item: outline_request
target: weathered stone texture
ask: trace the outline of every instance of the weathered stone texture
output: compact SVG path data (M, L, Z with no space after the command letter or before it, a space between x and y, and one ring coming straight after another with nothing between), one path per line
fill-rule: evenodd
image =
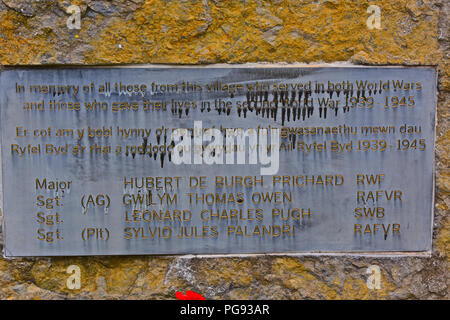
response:
M377 1L325 0L273 0L269 1L247 0L214 1L210 0L116 0L110 1L70 0L0 0L0 65L165 63L186 64L266 62L347 62L370 65L391 64L414 65L435 65L439 71L439 89L436 158L436 185L433 252L431 257L411 257L389 258L310 256L303 257L271 256L208 258L192 257L85 257L0 260L0 299L174 299L176 291L195 290L209 299L449 299L450 179L450 133L449 129L450 99L450 52L449 31L450 3L446 0L381 0ZM69 15L64 12L71 3L79 5L82 13L81 30L69 30L66 25ZM366 9L371 4L377 4L382 10L381 30L368 30ZM66 268L72 264L80 266L82 273L82 289L68 290ZM378 265L381 269L382 281L380 290L367 289L366 270L369 265Z

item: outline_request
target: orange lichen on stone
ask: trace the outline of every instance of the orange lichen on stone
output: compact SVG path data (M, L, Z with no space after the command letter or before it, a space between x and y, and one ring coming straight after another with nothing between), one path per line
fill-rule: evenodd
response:
M27 29L27 18L15 12L9 11L0 12L1 23L0 24L0 63L4 65L11 64L40 64L40 56L46 52L51 47L51 43L48 42L49 34L41 34L33 38L21 36L19 30L22 29Z
M225 3L209 1L173 1L153 0L147 2L135 12L134 17L127 20L115 19L102 31L102 35L91 43L94 48L87 58L90 63L102 62L119 63L202 63L227 62L235 63L264 61L277 62L346 61L357 53L371 63L391 63L434 64L443 57L436 37L438 18L427 3L406 11L407 1L382 1L376 4L383 8L381 29L368 30L366 20L369 15L366 11L371 1L347 1L327 2L323 5L319 5L314 1L276 1L271 2L243 1L234 1ZM118 43L124 46L118 51Z

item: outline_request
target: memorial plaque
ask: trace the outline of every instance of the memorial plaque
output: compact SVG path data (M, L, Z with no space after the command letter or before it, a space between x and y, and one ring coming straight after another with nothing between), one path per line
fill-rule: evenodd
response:
M4 255L8 257L25 256L263 253L290 252L418 252L431 250L434 176L434 152L436 97L436 70L425 67L231 67L30 68L7 68L0 73L1 114L2 182L4 225Z

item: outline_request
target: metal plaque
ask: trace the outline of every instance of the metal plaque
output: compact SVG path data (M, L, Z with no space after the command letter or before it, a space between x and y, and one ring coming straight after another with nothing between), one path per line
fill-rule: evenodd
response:
M434 176L434 153L436 98L436 70L428 67L247 67L161 67L6 68L0 73L1 135L4 242L4 256L36 256L260 253L294 252L421 252L431 250Z

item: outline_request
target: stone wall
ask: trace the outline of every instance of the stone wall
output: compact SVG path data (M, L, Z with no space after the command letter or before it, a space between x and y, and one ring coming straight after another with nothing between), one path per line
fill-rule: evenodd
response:
M448 214L450 203L449 132L450 96L449 34L450 2L446 0L268 0L127 0L0 0L0 65L105 64L144 64L153 63L176 64L243 63L253 62L294 63L341 62L370 65L434 65L439 71L439 88L436 151L436 188L432 255L423 257L303 256L268 255L223 257L170 256L78 257L0 260L0 299L174 299L176 291L194 290L209 299L449 299L449 271L450 221ZM71 3L81 7L81 30L69 29L66 24L69 15L65 11ZM371 3L381 7L381 29L369 29L366 22L370 14L365 11ZM69 265L78 265L81 270L81 289L71 290L66 286ZM367 287L367 267L377 264L381 271L381 288Z

